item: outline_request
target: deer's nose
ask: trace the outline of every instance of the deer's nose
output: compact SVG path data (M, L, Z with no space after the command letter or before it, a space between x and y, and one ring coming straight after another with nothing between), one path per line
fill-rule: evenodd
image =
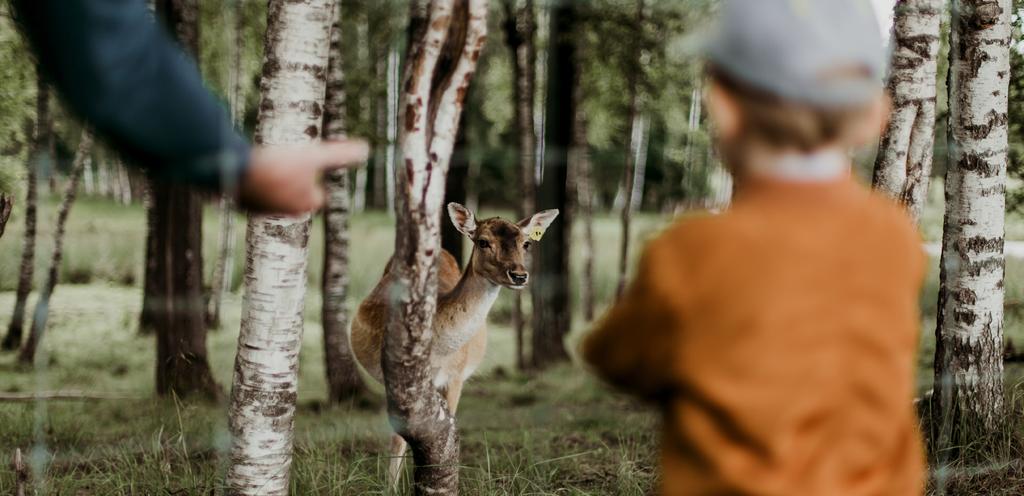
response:
M513 284L518 286L526 284L529 276L528 272L522 271L508 271L507 276L508 274L509 279Z

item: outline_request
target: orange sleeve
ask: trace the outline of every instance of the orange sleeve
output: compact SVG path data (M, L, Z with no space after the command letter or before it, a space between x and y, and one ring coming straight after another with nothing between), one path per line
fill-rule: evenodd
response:
M652 246L642 257L635 280L621 298L584 339L582 349L584 359L600 377L621 390L644 398L655 399L671 388L671 374L679 315L672 308L663 290L659 288L656 272L655 251Z

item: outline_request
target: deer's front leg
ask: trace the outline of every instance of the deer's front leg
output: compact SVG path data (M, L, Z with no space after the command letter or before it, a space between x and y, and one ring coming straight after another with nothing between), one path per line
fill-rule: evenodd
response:
M399 483L407 445L406 441L399 434L394 433L391 438L389 452L389 456L388 483L392 491L397 491Z
M453 378L448 384L445 389L445 394L450 414L454 416L457 410L457 407L461 396L461 392L464 384L464 380L459 378Z

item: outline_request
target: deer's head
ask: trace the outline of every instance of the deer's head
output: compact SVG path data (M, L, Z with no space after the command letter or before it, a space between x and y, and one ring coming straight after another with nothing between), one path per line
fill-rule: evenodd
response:
M457 203L448 203L449 216L456 228L473 241L472 270L492 283L514 289L521 289L526 286L529 278L528 263L532 244L539 241L548 227L559 214L559 210L544 210L515 223L499 218L476 220L472 211Z

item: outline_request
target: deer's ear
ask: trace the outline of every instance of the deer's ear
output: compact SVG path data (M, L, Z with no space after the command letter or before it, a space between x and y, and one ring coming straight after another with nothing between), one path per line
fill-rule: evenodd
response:
M452 202L447 205L449 215L452 222L458 231L471 238L474 236L477 226L474 215L469 209L458 203Z
M518 222L518 226L534 241L539 241L547 229L559 214L559 210L555 209L541 211Z

